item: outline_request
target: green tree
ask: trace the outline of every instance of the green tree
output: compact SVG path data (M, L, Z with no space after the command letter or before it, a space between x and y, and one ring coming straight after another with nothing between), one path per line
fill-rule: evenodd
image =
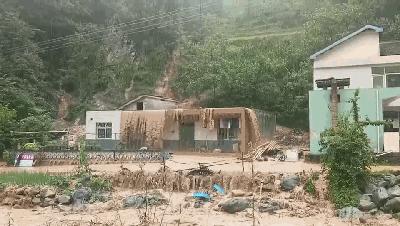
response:
M13 143L11 132L16 126L16 111L8 108L8 107L0 105L0 158L2 157L3 153L3 151L11 147Z

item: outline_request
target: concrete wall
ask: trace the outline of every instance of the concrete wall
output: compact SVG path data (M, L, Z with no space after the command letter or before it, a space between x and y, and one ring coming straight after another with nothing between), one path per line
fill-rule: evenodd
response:
M325 130L331 127L331 116L329 108L330 102L330 90L317 90L315 91L310 91L309 96L309 104L310 140L310 150L312 155L317 155L321 154L319 151L320 147L319 142L321 133ZM383 88L381 89L360 89L360 100L359 98L360 115L364 120L367 116L371 120L383 120L383 113L382 102L386 99L397 96L400 96L400 88ZM378 127L372 126L368 126L365 130L371 142L371 146L377 153L383 150L383 144L384 130L383 126ZM339 112L343 114L349 114L351 108L351 104L347 102L353 97L355 90L353 89L347 89L338 91L341 98L338 108Z
M98 146L101 150L113 150L119 142L120 138L121 111L86 111L86 139L90 145L94 146ZM96 124L101 122L112 122L112 132L113 134L111 139L98 139L96 135Z
M133 111L137 110L137 102L143 102L143 105L144 109L142 110L157 110L172 109L176 108L177 104L176 102L169 101L167 100L157 99L145 97L136 102L132 102L132 103L124 107L122 110L127 111Z
M202 127L202 123L198 121L196 121L195 124L195 140L207 140L214 141L218 140L218 130L215 128L211 130L208 128L204 128Z
M318 68L314 69L314 79L313 83L314 87L314 90L318 90L315 80L322 79L328 79L332 77L339 79L346 78L350 78L350 89L365 88L373 88L373 82L371 66L366 65L364 66L342 67L334 68Z
M169 125L167 129L166 127L164 130L163 136L163 140L179 140L179 132L180 132L179 128L179 124L178 122L174 122Z

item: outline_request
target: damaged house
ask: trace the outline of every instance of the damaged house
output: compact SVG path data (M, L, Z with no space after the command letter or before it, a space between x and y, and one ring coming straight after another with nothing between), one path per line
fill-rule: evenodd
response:
M259 142L266 139L271 138L275 130L276 120L275 115L261 111L244 108L216 108L194 109L184 109L170 108L172 109L144 110L87 111L86 116L86 139L89 144L98 146L99 149L106 150L136 150L143 146L155 150L191 152L210 152L237 153L242 152L246 153Z
M316 157L321 155L319 142L321 133L326 129L334 126L340 113L350 112L351 105L348 101L352 98L356 89L360 89L359 98L360 116L375 121L387 120L392 124L387 126L369 126L364 129L375 152L399 152L400 140L399 132L400 104L400 58L398 46L398 42L381 42L381 35L384 28L367 25L332 44L311 56L314 63L314 90L309 92L310 154Z

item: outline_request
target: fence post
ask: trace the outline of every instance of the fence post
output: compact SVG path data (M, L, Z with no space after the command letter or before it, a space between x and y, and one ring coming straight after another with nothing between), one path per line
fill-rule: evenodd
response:
M116 152L116 147L117 149L116 144L116 133L114 133L114 143L113 158L115 162Z

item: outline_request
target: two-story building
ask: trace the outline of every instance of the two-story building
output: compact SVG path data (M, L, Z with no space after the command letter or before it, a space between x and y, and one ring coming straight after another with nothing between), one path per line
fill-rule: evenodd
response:
M350 85L343 87L339 87L338 94L338 102L337 106L338 113L345 113L350 111L351 105L348 101L352 98L356 89L361 90L359 95L360 117L372 120L388 120L392 121L392 125L379 127L369 126L365 129L370 140L372 148L377 152L399 152L399 123L400 101L400 55L392 55L386 54L383 50L385 43L380 43L380 38L383 28L370 25L367 25L314 54L310 57L314 62L313 78L314 88L309 94L310 148L310 155L321 155L319 142L321 133L326 129L331 127L332 122L331 117L331 88L322 89L317 87L317 81L331 78L340 79L350 79Z

